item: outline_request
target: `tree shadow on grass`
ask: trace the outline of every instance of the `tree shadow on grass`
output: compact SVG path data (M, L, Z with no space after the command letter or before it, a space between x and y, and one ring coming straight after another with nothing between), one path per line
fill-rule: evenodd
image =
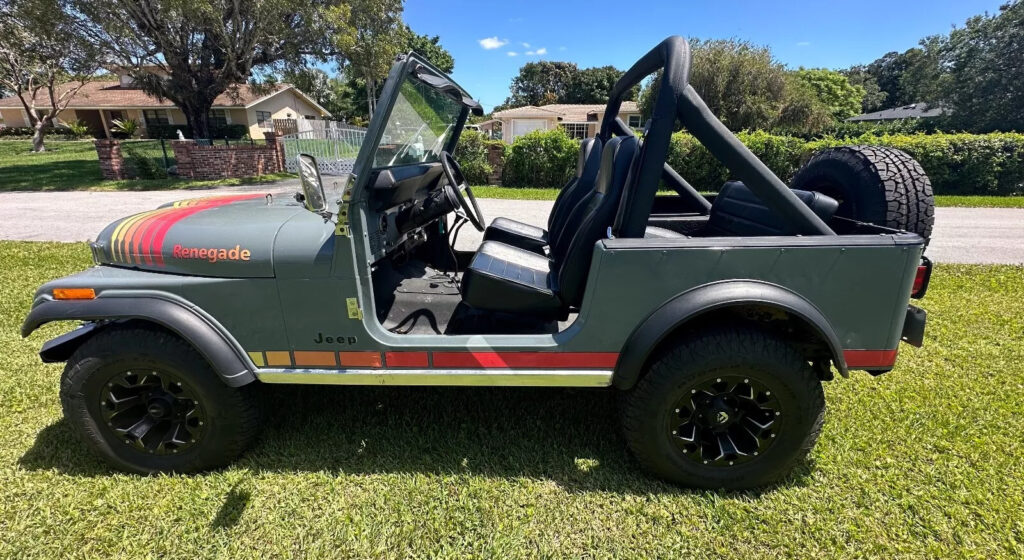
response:
M647 476L628 452L620 432L614 391L516 388L378 387L330 387L262 386L266 410L263 435L254 448L235 462L238 467L258 471L327 471L341 474L418 473L540 478L551 480L570 491L609 491L635 494L692 492ZM100 476L112 472L97 460L82 458L88 453L63 420L41 431L33 447L21 458L20 465L32 469L55 468L73 475ZM805 463L782 483L785 487L808 485L812 465Z

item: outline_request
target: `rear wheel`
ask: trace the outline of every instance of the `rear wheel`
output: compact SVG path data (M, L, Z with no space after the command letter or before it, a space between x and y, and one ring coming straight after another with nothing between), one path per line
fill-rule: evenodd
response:
M707 333L683 340L654 361L634 388L626 395L624 409L624 430L632 452L647 470L670 481L694 487L737 489L759 487L781 479L810 452L821 430L824 414L824 396L820 382L800 353L789 342L755 330L732 330Z
M817 191L837 199L841 203L835 215L919 234L927 241L930 237L934 222L934 199L931 183L920 164L905 152L894 148L874 146L845 146L818 151L797 173L790 184L793 189Z
M171 333L154 329L114 327L100 332L82 345L68 361L61 382L61 400L65 416L90 449L119 469L144 474L159 472L196 472L226 465L248 447L258 433L259 415L252 387L231 388L224 384L201 356L189 345Z

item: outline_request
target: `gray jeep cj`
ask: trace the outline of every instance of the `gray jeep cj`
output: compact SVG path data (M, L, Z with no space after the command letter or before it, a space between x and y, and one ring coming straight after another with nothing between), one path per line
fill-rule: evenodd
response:
M926 314L908 302L925 294L932 267L923 254L934 216L930 184L916 161L896 149L860 146L827 150L812 157L787 186L729 132L688 84L690 48L682 37L669 37L638 61L613 88L596 135L581 142L578 167L554 203L546 230L500 217L488 225L452 153L469 116L483 111L461 87L415 53L400 58L392 68L350 176L324 186L316 159L298 156L304 192L285 200L247 194L186 200L113 222L91 244L95 267L42 285L21 330L25 337L49 321L81 321L81 327L44 344L39 355L45 362L67 362L60 386L64 414L85 443L117 468L140 473L197 471L226 465L257 437L260 415L255 386L274 383L606 387L621 392L624 438L641 465L664 479L698 487L747 489L783 478L813 448L825 411L822 382L857 369L879 374L894 367L900 340L921 346ZM713 198L700 195L666 160L671 135L680 123L731 171L732 177ZM657 70L662 74L651 118L640 138L617 117L624 94ZM456 251L453 239L466 222L485 234L476 252Z

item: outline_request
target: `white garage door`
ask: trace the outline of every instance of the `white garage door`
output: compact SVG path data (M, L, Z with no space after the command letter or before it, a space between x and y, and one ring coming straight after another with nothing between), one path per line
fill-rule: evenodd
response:
M546 120L542 119L514 119L512 125L512 138L509 139L513 141L516 137L524 135L535 130L542 130L546 128Z

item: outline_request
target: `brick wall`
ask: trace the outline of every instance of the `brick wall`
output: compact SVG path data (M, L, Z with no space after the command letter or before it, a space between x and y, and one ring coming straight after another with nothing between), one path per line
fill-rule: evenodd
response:
M178 175L185 178L198 179L214 179L238 177L248 177L281 172L284 168L284 149L274 132L265 133L266 145L237 144L233 145L198 145L191 141L173 141L172 146L176 161Z
M266 144L249 145L242 143L230 145L220 145L200 146L189 140L171 142L178 177L191 179L214 179L240 177L250 177L281 172L285 169L284 164L285 160L283 143L279 142L275 133L265 132ZM95 140L101 173L104 179L117 180L129 178L129 169L124 163L119 140Z

